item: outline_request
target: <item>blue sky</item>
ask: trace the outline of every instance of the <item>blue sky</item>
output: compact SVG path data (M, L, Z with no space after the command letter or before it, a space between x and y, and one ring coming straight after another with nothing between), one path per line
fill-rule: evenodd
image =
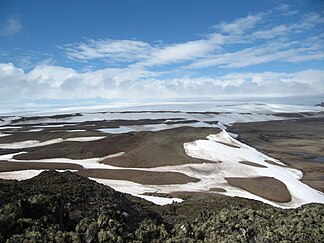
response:
M271 1L257 0L242 1L238 0L217 1L197 0L147 0L69 1L3 0L0 4L0 95L1 103L24 103L28 100L67 100L71 101L93 99L157 98L162 99L193 98L239 99L270 97L314 96L319 97L324 94L324 3L320 0Z

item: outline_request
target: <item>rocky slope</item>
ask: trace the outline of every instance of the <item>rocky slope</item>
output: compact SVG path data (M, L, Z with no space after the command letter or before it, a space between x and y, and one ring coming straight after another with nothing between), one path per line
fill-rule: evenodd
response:
M274 208L257 201L219 196L212 197L204 195L194 196L182 203L160 207L141 199L117 192L110 188L83 177L70 172L61 173L53 171L47 171L34 178L20 182L0 180L0 242L278 242L282 241L305 242L324 242L324 206L319 204L310 204L294 210L286 210Z

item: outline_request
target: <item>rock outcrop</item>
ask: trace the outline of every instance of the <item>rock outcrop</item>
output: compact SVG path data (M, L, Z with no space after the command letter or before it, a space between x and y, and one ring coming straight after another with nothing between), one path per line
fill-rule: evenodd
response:
M68 172L61 173L53 171L47 171L31 179L23 181L12 181L0 180L0 242L163 242L278 242L282 241L303 242L323 242L324 228L324 206L320 204L312 204L291 210L286 210L275 208L257 201L239 198L221 197L205 197L198 199L189 199L182 203L177 203L165 206L158 206L141 199L117 192L108 187L81 176Z

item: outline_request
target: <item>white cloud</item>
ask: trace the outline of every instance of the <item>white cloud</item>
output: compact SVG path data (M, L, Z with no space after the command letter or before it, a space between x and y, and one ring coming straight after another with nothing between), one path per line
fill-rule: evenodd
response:
M223 76L223 78L228 80L237 79L244 79L245 83L249 82L259 88L255 88L255 90L259 90L260 94L268 94L285 96L296 95L301 95L320 94L324 92L324 70L309 69L303 71L291 73L279 72L273 72L251 73L233 73Z
M232 34L241 34L248 30L252 29L258 24L262 22L262 16L260 15L248 15L247 17L241 18L229 23L224 22L215 26L216 29L221 31L225 33Z
M224 42L223 36L218 34L215 34L208 37L210 38L193 41L189 41L184 43L169 45L160 48L156 48L146 60L138 64L142 66L161 65L174 63L184 61L194 60L200 57L206 56L210 53L220 48L220 47Z
M274 16L270 13L263 13L255 15L251 15L228 22L224 22L214 26L214 32L199 39L180 43L166 44L161 43L157 45L137 40L113 40L109 39L99 40L89 40L83 43L70 44L64 47L67 55L69 58L80 61L90 61L99 60L104 61L106 65L113 64L119 64L119 67L145 68L156 67L161 67L167 65L172 69L172 64L177 64L176 69L185 69L189 68L202 69L208 67L215 66L219 68L240 68L272 62L279 62L292 63L308 61L323 60L324 51L320 44L322 39L317 32L317 41L316 36L306 35L308 38L302 41L299 35L309 30L309 28L320 28L324 22L324 18L319 14L314 12L301 16L300 22L289 22L276 25L269 25L269 19ZM282 5L278 7L277 11L285 13L291 11L289 5ZM310 51L310 46L317 46L318 47ZM314 41L309 43L310 36ZM228 45L232 48L229 52Z
M197 69L209 67L216 66L224 68L239 68L262 64L271 62L290 63L294 63L307 61L314 60L324 60L324 54L323 47L320 47L314 38L314 42L301 42L297 41L293 42L283 40L275 42L269 42L265 44L257 45L253 47L246 48L235 52L231 52L223 53L203 58L194 62L187 67Z
M254 32L253 35L254 37L262 39L269 39L274 38L280 36L286 35L289 30L289 29L286 25L282 24L266 30L262 30Z
M201 39L189 41L181 43L169 44L162 44L156 45L141 41L129 40L113 40L109 39L99 40L89 40L83 43L74 43L63 46L63 48L70 59L82 61L88 61L96 59L100 59L110 63L119 62L130 62L130 65L136 67L145 67L172 64L187 61L191 61L205 57L222 49L223 46L230 43L243 42L243 37L244 31L252 29L260 22L263 21L261 15L250 15L244 18L238 19L230 23L222 23L214 27L224 33L222 34L215 32Z
M128 40L90 40L85 43L72 44L65 46L67 56L71 59L85 61L96 59L103 59L107 62L131 62L135 62L136 66L143 66L162 65L179 62L196 59L196 58L204 56L213 51L220 48L220 46L225 42L223 36L218 34L213 34L207 38L194 41L190 41L178 44L161 45L151 45L148 43L140 41Z
M67 56L72 59L85 61L86 60L90 60L103 58L107 60L112 62L125 61L131 61L145 59L153 48L147 43L141 41L131 40L110 40L112 39L94 40L91 39L84 43L79 43L67 45L65 48Z
M30 72L26 75L27 80L31 82L48 85L50 87L60 87L61 85L69 80L77 77L77 73L72 69L58 66L40 65L38 66L37 66Z
M16 79L20 77L24 74L24 71L21 69L16 67L11 63L0 63L0 70L1 70L0 74L0 78L2 79L10 77L14 77Z
M22 28L22 25L19 19L15 18L8 18L5 23L1 26L0 27L0 36L7 37L13 36L20 32Z
M305 27L309 26L313 26L319 24L324 24L324 18L321 14L317 13L313 12L315 13L310 13L306 15L306 18L304 22Z
M194 40L168 44L160 42L156 44L137 40L113 40L109 39L93 40L88 40L82 43L73 43L63 47L69 60L84 62L89 66L95 66L97 61L102 61L107 68L102 68L98 70L91 68L82 72L73 69L55 65L51 62L37 64L29 73L11 64L0 64L0 99L25 98L92 98L97 97L108 98L183 97L197 96L201 97L238 96L242 97L261 96L275 96L298 95L324 93L324 70L310 69L299 72L263 72L255 73L247 72L249 66L264 64L272 64L268 66L262 66L264 70L272 70L272 66L285 64L289 68L290 63L300 63L308 61L320 61L324 60L323 34L318 31L323 26L324 20L322 16L316 13L300 16L299 21L275 24L267 19L272 17L269 10L268 14L251 15L225 23L217 24L212 33ZM208 76L203 69L213 67L214 73L222 73L231 72L231 74ZM284 13L292 11L288 5L276 10Z
M2 100L10 99L61 98L93 98L97 97L106 98L118 98L122 97L133 98L148 98L157 97L161 98L182 97L220 97L232 96L249 97L266 95L271 96L303 95L310 94L324 93L324 70L311 69L299 72L291 73L270 72L252 73L233 73L221 76L211 77L197 77L199 78L186 77L168 78L162 79L154 73L146 71L142 69L118 68L109 68L96 71L79 73L72 69L56 66L37 66L31 71L26 73L22 70L9 63L10 64L0 64L0 96Z
M277 10L284 12L286 12L290 10L290 8L288 4L282 4L276 8L279 9Z
M288 27L287 36L291 33L298 34L302 34L308 31L313 31L315 34L317 31L322 32L324 21L324 17L320 14L316 12L312 12L310 13L301 15L301 20L296 23L290 23L290 24L286 26Z
M297 10L291 10L290 6L287 4L282 4L278 6L276 10L278 10L281 14L281 15L286 17L289 16L295 15L299 13Z
M206 40L199 40L197 41L191 41L184 43L173 45L168 46L162 49L153 52L152 57L149 62L149 63L153 63L162 64L179 60L191 60L191 59L205 55L209 52L215 49L215 47L213 44Z

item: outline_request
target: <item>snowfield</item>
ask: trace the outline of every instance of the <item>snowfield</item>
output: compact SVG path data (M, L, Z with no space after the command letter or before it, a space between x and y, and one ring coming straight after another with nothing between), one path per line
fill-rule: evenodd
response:
M217 120L224 124L231 124L235 122L247 122L271 120L284 119L274 115L280 113L320 112L324 111L323 107L274 104L219 102L165 102L163 103L154 103L141 106L134 104L126 104L99 106L77 107L53 109L49 109L30 111L26 114L22 112L26 117L31 116L46 116L62 114L79 113L81 112L81 116L74 116L63 118L49 118L37 119L37 123L47 123L51 122L63 123L61 122L78 123L88 121L116 120L121 119L127 120L154 119L181 118L202 120ZM2 117L3 121L0 121L0 126L10 124L12 120L19 119L18 114L12 113L8 113L14 116L6 117ZM28 120L15 123L15 125L31 124L35 121ZM73 124L68 124L62 125L56 125L35 126L40 128L49 127L60 127ZM198 114L192 112L210 112L221 113L220 115L212 114Z
M34 126L38 129L68 126L60 124L45 125L49 122L53 123L68 122L76 125L81 122L111 120L166 119L180 118L184 121L189 120L198 121L192 123L160 124L128 126L121 126L117 128L106 128L98 129L102 134L109 133L121 133L147 131L158 131L182 126L205 127L217 127L223 130L217 134L211 134L204 139L184 143L183 148L188 156L209 161L208 163L196 164L188 164L176 166L167 166L151 168L129 168L112 166L100 163L107 158L123 156L124 151L101 158L79 159L57 158L53 159L33 160L31 162L66 163L77 164L89 169L126 169L165 172L179 172L191 177L200 179L200 181L185 184L163 185L144 185L124 180L114 180L91 178L96 181L110 186L116 190L138 196L158 204L162 205L174 202L182 202L180 198L163 198L143 195L143 193L169 193L179 191L204 192L219 193L229 196L238 196L258 200L281 208L291 208L314 202L324 203L324 194L301 182L302 172L298 170L286 167L281 161L270 157L258 151L254 148L238 141L236 134L231 134L226 131L227 127L237 122L249 122L288 119L284 117L277 116L276 113L307 112L316 112L324 110L320 107L307 107L283 105L248 104L233 104L211 105L206 103L184 104L171 104L167 103L156 106L130 106L123 109L129 111L135 110L131 113L123 113L121 108L116 112L95 113L104 107L88 110L80 116L73 116L55 120L47 118L36 121L46 124ZM245 190L230 185L225 178L230 177L250 178L261 177L272 177L284 183L291 195L291 201L286 203L280 203L268 200ZM0 144L0 149L22 149L60 143L64 141L82 142L100 140L106 136L97 136L95 137L80 137L64 139L59 138L41 142L37 140L30 140L12 143ZM40 173L43 170L21 170L23 171L4 172L0 173L0 178L21 180L30 178ZM0 130L19 129L21 125L32 124L31 120L18 122L15 127L9 122L20 117L4 118ZM18 162L30 162L26 160L17 160L13 159L14 154L0 155L0 160ZM226 190L225 192L210 192L214 188L220 188ZM67 129L66 132L87 131L85 130L71 130ZM9 136L10 134L0 133L0 136ZM195 113L198 111L209 111L204 113ZM60 113L67 113L66 109ZM156 112L145 112L155 110ZM162 110L166 112L157 112ZM272 161L271 165L268 161Z
M208 179L210 184L210 179L214 180L213 187L222 187L222 183L218 182L224 182L226 177L258 177L262 176L273 177L283 182L287 187L293 199L288 203L281 204L275 203L277 206L292 207L297 207L303 204L314 202L324 203L324 194L310 187L299 181L302 177L302 172L298 170L284 167L267 163L266 160L270 160L280 165L284 165L283 163L259 152L255 149L238 141L230 136L226 131L222 131L221 133L208 136L206 140L199 140L184 144L185 150L188 155L194 157L218 162L212 169L213 173L208 176L205 175L202 179ZM186 169L179 168L179 170L188 175L193 174L197 175L196 171L202 170L206 173L211 171L206 168L204 168L200 165L190 165L191 172L185 171ZM247 161L266 166L266 169L239 163L241 161ZM228 187L226 187L227 192L223 194L233 196L238 196ZM258 200L273 204L274 203L260 197ZM243 197L251 198L248 195L243 195Z
M55 162L79 164L85 168L108 169L128 169L167 172L179 172L201 180L199 182L173 185L145 185L123 180L114 180L91 178L99 182L108 185L117 190L123 192L149 199L155 200L156 198L141 195L146 192L150 192L169 193L179 191L191 191L195 192L208 191L213 188L221 188L226 190L226 192L217 192L230 196L238 196L258 200L279 207L288 208L300 206L304 204L313 202L324 203L324 195L299 181L302 176L302 172L298 170L289 168L285 168L283 163L264 154L249 146L244 144L233 138L224 130L218 134L209 135L205 140L198 140L184 144L184 149L189 156L202 159L209 160L211 163L195 164L188 164L177 166L169 166L150 168L129 168L112 166L99 163L104 159L117 156L123 156L123 152L115 154L109 155L103 158L97 158L77 160L64 158L37 160L33 160L33 162ZM287 187L292 197L291 201L287 203L279 203L268 200L239 188L229 185L225 178L228 177L239 177L252 178L262 176L273 177L283 182ZM7 179L26 179L36 175L41 172L32 170L26 171L8 172L0 173L0 178ZM248 161L267 167L263 168L238 163L242 161ZM18 162L28 162L28 160L15 160L6 155L6 160ZM265 160L271 160L279 165L269 164ZM162 198L160 203L165 202L173 202ZM3 155L0 159L5 159Z

